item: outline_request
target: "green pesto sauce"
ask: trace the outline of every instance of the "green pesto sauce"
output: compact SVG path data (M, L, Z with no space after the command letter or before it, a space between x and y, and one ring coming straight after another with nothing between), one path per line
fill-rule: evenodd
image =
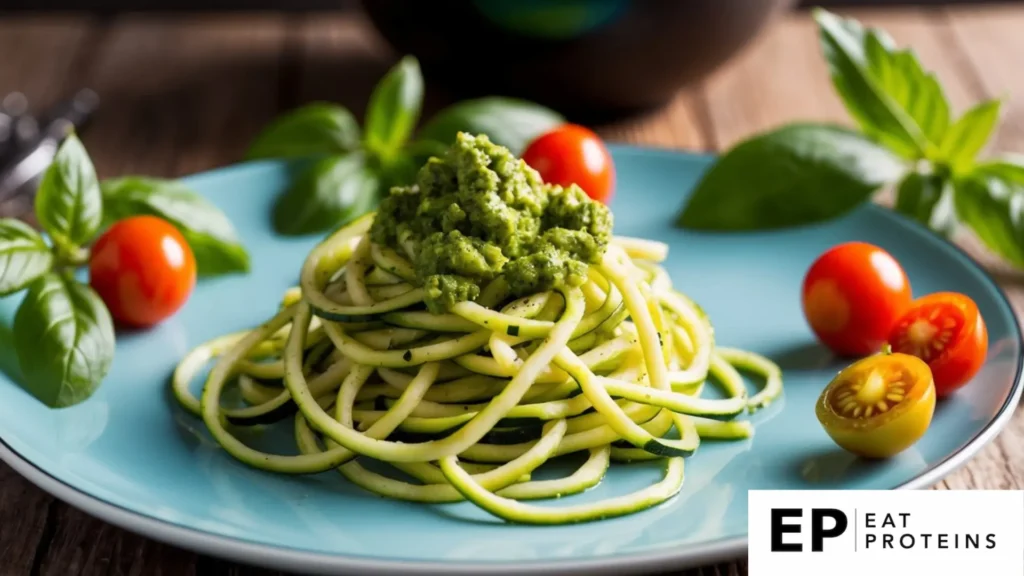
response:
M426 303L431 312L442 313L458 302L475 300L489 282L502 275L514 297L563 287L578 286L585 282L588 264L599 262L611 237L612 217L606 206L589 198L580 188L544 184L535 170L484 135L474 136L461 133L443 158L430 158L418 172L415 186L393 187L380 206L371 229L371 240L407 255L411 248L418 282L426 289Z

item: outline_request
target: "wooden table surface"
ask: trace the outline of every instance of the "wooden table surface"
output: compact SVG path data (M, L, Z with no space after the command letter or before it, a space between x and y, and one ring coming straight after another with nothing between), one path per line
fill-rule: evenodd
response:
M97 90L103 99L102 111L82 136L103 178L131 172L172 177L236 162L256 131L279 112L310 100L339 100L360 115L372 85L396 58L359 14L265 14L200 16L136 15L103 20L77 16L0 18L0 93L21 89L35 104L46 105L85 85ZM783 19L741 55L704 82L682 92L665 109L600 128L607 139L691 150L718 150L755 131L797 119L849 121L833 93L817 43L814 26L804 11ZM94 519L45 494L0 463L0 576L265 574L269 572L201 556L134 535ZM1010 96L1003 124L994 141L994 150L1024 151L1024 59L1024 7L981 8L867 10L847 12L865 22L886 28L900 43L913 45L926 65L938 73L957 112L980 98ZM937 488L1024 489L1024 418L1019 411L1006 430L964 468L942 482ZM1024 281L966 241L969 250L995 273L1019 314L1024 310ZM746 575L745 560L688 571L685 575ZM447 101L443 93L431 86L428 103L433 108Z

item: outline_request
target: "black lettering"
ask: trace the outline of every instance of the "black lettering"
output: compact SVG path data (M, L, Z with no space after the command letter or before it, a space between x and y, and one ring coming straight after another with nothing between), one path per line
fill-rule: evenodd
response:
M939 534L937 538L938 538L938 549L948 549L948 534Z
M924 549L928 549L929 545L928 540L929 542L929 538L933 535L925 533L927 534L921 534L924 544Z
M994 534L988 534L986 537L987 545L986 543L986 548L989 549L995 549L996 545L995 536Z
M965 537L966 541L965 548L971 548L978 549L980 546L980 534L966 534Z
M915 537L911 534L901 534L899 541L901 547L905 549L913 549L915 542ZM906 542L909 537L909 544Z
M896 528L895 523L893 518L891 514L886 513L881 526L884 528Z
M874 525L875 517L875 513L865 513L865 527L870 528L875 528L875 523Z
M893 534L883 534L883 549L891 549L893 546Z
M902 528L905 529L907 528L907 522L909 518L910 514L908 513L899 513L899 515L902 519L903 523Z
M875 542L877 538L875 534L870 534L870 533L866 535L865 542L865 549L866 549L870 548L870 544L874 543Z
M834 538L839 536L846 531L848 524L847 516L842 511L835 509L812 509L812 527L811 531L812 547L812 552L821 552L823 549L823 542L825 538ZM834 522L834 526L826 530L824 527L824 518L831 518Z
M798 543L783 543L783 535L787 533L800 533L801 529L799 525L793 524L786 524L783 519L790 518L802 518L802 509L785 508L787 509L771 509L771 552L802 552L802 544Z

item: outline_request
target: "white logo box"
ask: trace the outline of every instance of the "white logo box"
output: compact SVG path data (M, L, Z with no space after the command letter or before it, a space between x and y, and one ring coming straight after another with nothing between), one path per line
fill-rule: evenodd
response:
M1013 576L1024 575L1024 491L995 491L900 490L896 491L750 491L748 495L749 576L929 576L986 574Z

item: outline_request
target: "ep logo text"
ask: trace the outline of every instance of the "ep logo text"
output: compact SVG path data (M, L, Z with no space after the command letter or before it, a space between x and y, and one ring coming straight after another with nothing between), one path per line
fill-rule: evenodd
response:
M1024 491L979 491L899 490L895 491L750 491L748 497L748 551L750 576L821 576L862 576L866 561L872 566L872 576L904 575L911 573L953 574L989 573L1024 575Z
M772 508L771 513L771 552L803 552L805 548L801 540L794 537L785 538L787 534L802 535L803 531L804 510L800 508ZM809 510L810 551L821 553L824 549L824 541L828 538L836 538L845 533L850 522L843 511L833 508L814 508Z

